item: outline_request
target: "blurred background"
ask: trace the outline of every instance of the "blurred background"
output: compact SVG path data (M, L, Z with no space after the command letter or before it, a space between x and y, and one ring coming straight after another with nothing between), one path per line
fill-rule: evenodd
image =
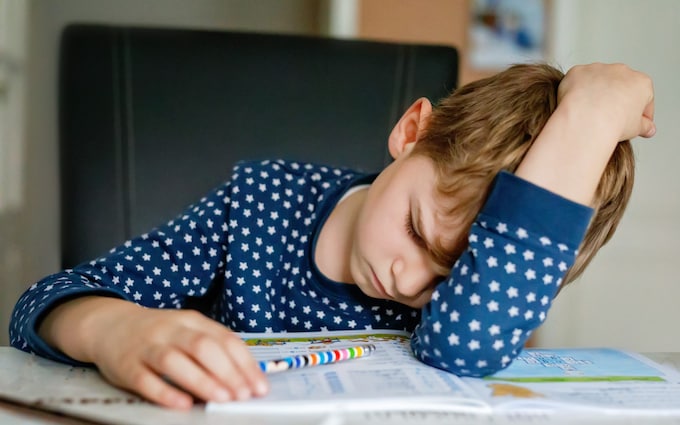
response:
M289 33L363 39L407 41L454 45L462 55L460 84L495 73L509 63L527 60L545 60L565 70L575 64L591 62L623 62L650 75L655 82L657 135L651 140L636 140L637 180L630 206L613 240L603 248L584 275L560 294L548 319L533 341L538 346L610 346L640 351L680 351L680 332L674 328L680 323L680 280L677 263L680 259L680 205L678 167L680 155L680 82L676 76L680 65L680 2L671 0L187 0L0 0L0 345L7 345L9 316L18 296L33 282L59 268L59 222L57 144L57 59L59 36L65 25L74 22L88 22Z

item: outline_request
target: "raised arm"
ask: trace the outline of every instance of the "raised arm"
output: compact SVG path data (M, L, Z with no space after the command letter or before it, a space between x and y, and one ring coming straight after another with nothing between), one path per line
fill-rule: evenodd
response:
M559 105L513 175L502 173L497 177L492 191L470 232L468 249L461 256L446 280L438 285L432 300L423 310L422 319L412 338L413 351L424 362L460 375L484 376L508 366L519 353L530 335L544 320L564 274L572 264L592 213L590 204L603 171L618 142L638 136L651 137L655 131L653 120L653 88L649 78L622 65L593 64L572 68L559 86Z
M622 64L596 64L575 66L566 74L558 89L559 106L538 137L515 173L520 177L566 198L585 205L590 205L603 171L617 144L621 141L638 137L652 137L656 130L653 120L654 106L654 93L651 79L645 74L635 71Z

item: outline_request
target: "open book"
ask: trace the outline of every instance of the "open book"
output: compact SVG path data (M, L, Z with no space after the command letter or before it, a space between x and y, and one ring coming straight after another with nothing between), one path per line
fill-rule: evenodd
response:
M658 415L680 415L680 373L666 368L640 355L612 349L527 349L506 369L488 378L462 378L419 362L412 354L407 333L391 331L350 331L348 332L277 334L242 334L257 359L264 360L372 343L377 347L371 356L327 365L316 366L269 375L271 391L268 396L243 402L209 403L206 409L217 412L252 413L264 411L298 413L365 411L411 411L491 413L510 410L519 412L570 410L576 412L592 411Z

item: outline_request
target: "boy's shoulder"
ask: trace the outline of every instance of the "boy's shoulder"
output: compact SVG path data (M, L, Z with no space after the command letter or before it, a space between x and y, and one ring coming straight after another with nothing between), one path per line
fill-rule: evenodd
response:
M311 183L318 182L345 181L363 173L348 168L308 162L287 160L283 159L269 159L265 160L252 160L240 161L234 165L231 181L258 179L264 179L271 180L276 184L282 184L286 182L294 182L299 184L303 181Z

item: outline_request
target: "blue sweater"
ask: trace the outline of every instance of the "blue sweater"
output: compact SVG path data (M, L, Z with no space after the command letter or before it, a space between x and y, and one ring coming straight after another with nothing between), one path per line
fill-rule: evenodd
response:
M399 329L412 331L412 348L417 357L428 364L460 375L483 376L506 367L518 354L532 331L543 322L566 269L572 264L593 210L558 196L502 171L497 177L492 190L469 235L469 248L457 261L448 278L438 285L431 300L421 311L390 301L366 297L356 286L330 280L317 270L312 257L320 228L344 193L353 186L370 183L376 177L345 169L283 161L239 162L230 179L170 222L125 243L94 260L46 277L29 288L19 299L11 316L10 343L20 349L69 364L81 364L47 345L35 332L42 318L58 304L78 296L101 295L122 298L147 307L180 309L208 292L211 297L204 313L237 332L326 331L360 329Z

